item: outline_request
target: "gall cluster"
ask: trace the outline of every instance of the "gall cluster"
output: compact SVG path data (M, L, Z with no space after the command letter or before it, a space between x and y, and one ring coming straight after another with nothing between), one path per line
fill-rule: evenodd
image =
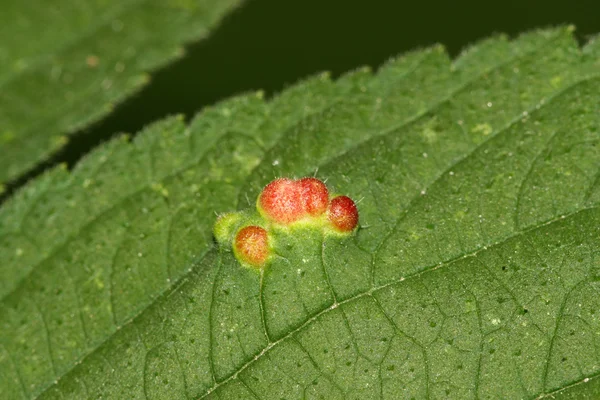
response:
M346 196L340 195L330 196L327 186L319 179L308 177L297 180L285 178L276 179L264 187L257 200L258 215L241 212L224 214L220 216L215 225L214 231L215 237L221 245L232 245L235 256L243 264L256 268L262 268L269 260L272 253L274 231L292 231L299 226L322 230L325 234L345 236L351 234L358 225L358 210L353 200Z

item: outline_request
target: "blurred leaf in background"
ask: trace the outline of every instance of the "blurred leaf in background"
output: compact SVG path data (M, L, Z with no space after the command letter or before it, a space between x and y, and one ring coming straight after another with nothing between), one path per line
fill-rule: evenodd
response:
M428 0L413 2L383 0L359 1L335 0L252 0L228 16L208 40L193 45L184 59L158 72L151 83L139 95L127 102L107 119L91 129L90 134L81 136L65 159L72 163L83 149L94 147L96 137L107 138L117 132L134 133L153 121L171 114L184 113L189 118L205 106L246 91L262 90L271 95L308 76L327 71L334 77L353 69L367 65L376 68L395 55L441 43L453 57L470 44L496 33L503 33L513 36L534 28L564 24L574 24L579 41L584 42L600 30L600 2L593 0L577 0L574 7L566 7L563 0L509 0L498 2Z
M173 0L87 1L71 0L22 2L18 0L8 0L2 2L0 14L0 155L0 184L16 179L66 144L68 136L107 115L115 106L148 82L149 77L147 73L183 55L183 44L206 36L227 11L239 4L240 0L212 0L190 1Z

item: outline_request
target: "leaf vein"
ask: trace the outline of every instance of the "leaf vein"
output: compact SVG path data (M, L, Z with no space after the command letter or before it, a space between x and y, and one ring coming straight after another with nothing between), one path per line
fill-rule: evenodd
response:
M443 177L459 165L465 162L484 146L499 136L506 133L514 125L521 121L522 117L518 116L493 133L485 140L475 146L462 157L455 161L441 173L429 183L425 187L424 191L428 191L431 187L441 181ZM577 88L577 87L597 78L600 73L596 73L585 77L570 84L554 94L546 101L542 104L532 106L526 111L530 114L540 110L557 99L569 91ZM381 249L383 244L396 233L402 220L407 217L414 208L420 196L415 195L409 203L405 210L394 224L394 228L385 236L375 250L377 254Z
M350 303L367 296L372 296L374 293L403 282L410 279L415 279L423 275L427 274L454 263L459 260L476 256L480 252L499 245L527 233L553 224L582 213L600 210L600 205L588 208L582 209L562 217L554 218L520 232L508 236L492 244L481 247L469 253L458 256L415 273L372 288L367 291L359 293L351 297L341 301L336 305L331 306L315 314L302 324L288 332L288 333L266 347L252 359L239 368L238 370L219 382L204 395L197 398L198 400L203 399L215 390L235 378L238 374L246 369L280 343L288 339L310 325L324 315L332 311L345 304Z

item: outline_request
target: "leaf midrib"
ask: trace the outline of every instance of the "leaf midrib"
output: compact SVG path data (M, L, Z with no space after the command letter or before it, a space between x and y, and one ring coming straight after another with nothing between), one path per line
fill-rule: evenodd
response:
M304 323L273 343L269 343L261 352L235 372L217 384L197 400L203 399L228 381L234 379L241 372L247 368L260 358L276 345L307 326L322 315L336 308L340 305L353 301L393 285L451 264L458 260L474 256L480 252L497 246L510 240L547 225L563 220L579 213L600 208L598 205L578 210L568 214L562 215L541 223L530 226L524 230L516 232L496 242L489 244L485 244L470 252L422 269L417 272L381 285L375 286L368 290L343 301L334 304L312 316ZM463 157L454 162L431 182L425 186L426 192L451 170L469 158L482 147L520 121L523 117L519 115L476 146ZM600 73L599 71L572 83L555 93L543 104L533 106L526 110L530 114L543 108L550 104L557 98L580 85L597 78ZM407 216L419 197L414 195L402 215L396 220L393 228L376 247L373 256L377 254L384 242L395 233L400 222ZM546 396L542 393L541 397Z
M244 370L266 353L273 347L302 327L307 325L319 316L344 303L394 284L398 283L415 276L438 269L459 259L469 257L489 248L503 243L513 238L542 227L570 217L579 213L600 208L600 206L593 206L572 212L529 227L522 231L511 234L498 241L491 244L484 244L471 252L425 268L415 273L379 286L375 286L368 291L361 293L319 312L293 331L269 345L234 373L223 380L198 399L202 399ZM155 299L150 301L147 305L115 330L115 332L128 325L160 299L181 285L191 273L195 273L197 267L183 274L171 285L158 293ZM600 71L595 74L585 77L566 86L542 104L532 107L538 112L549 105L562 94L586 82L596 78ZM88 353L82 357L62 375L65 376L84 360L94 354L104 344L112 338L114 333L107 337ZM475 151L508 129L510 125L497 130L494 135L490 135L486 140L480 143L468 154L473 155ZM451 169L468 158L466 156L452 163L448 168ZM443 174L425 187L427 191ZM42 395L52 384L43 388L38 394ZM414 203L415 195L410 203L409 208ZM520 116L515 120L520 120Z
M539 400L550 397L550 398L555 399L554 395L555 395L561 392L583 384L587 383L600 377L600 372L593 374L584 378L570 383L561 388L559 388L550 392L541 394L534 400Z
M433 265L428 266L419 271L380 285L375 286L366 291L359 293L339 302L335 302L328 307L316 313L299 326L293 329L285 335L273 342L268 344L265 348L237 370L208 390L207 393L196 398L196 400L201 400L205 398L220 387L226 384L237 377L240 373L251 366L274 347L290 338L295 334L307 327L322 316L332 311L345 304L349 304L364 297L371 296L376 292L383 290L391 286L403 283L409 280L418 278L423 275L428 274L442 268L453 264L460 260L474 257L481 252L490 250L509 241L534 231L558 222L564 221L581 213L589 212L593 210L599 210L600 206L591 206L576 211L569 214L562 215L532 226L522 231L507 236L493 243L483 245L472 251ZM542 397L564 389L565 388L561 388L549 393L541 393ZM593 376L600 375L600 371L599 373L592 375Z

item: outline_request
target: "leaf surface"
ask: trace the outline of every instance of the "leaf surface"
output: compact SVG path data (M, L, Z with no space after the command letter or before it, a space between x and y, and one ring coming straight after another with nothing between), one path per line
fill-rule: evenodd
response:
M68 140L67 136L108 114L116 104L140 89L149 79L147 73L183 55L182 44L205 36L227 12L239 4L238 0L208 0L196 1L176 0L80 1L70 0L29 2L26 7L18 0L3 1L0 17L0 37L5 38L0 45L0 176L0 184L16 178L60 148Z
M360 70L331 83L324 75L293 86L266 103L257 95L241 96L204 111L187 127L177 117L154 124L128 144L118 139L96 150L71 173L57 169L31 183L0 210L2 284L0 368L4 391L12 398L96 397L159 398L534 398L548 396L596 395L599 355L595 350L600 326L598 296L600 121L599 44L594 40L580 50L567 28L528 33L510 42L501 36L476 44L452 63L438 47L416 52L389 62L374 75ZM312 174L316 169L332 188L358 199L362 229L349 241L310 234L284 239L283 251L263 275L239 267L231 253L214 248L210 232L216 213L249 206L262 186L275 176Z

